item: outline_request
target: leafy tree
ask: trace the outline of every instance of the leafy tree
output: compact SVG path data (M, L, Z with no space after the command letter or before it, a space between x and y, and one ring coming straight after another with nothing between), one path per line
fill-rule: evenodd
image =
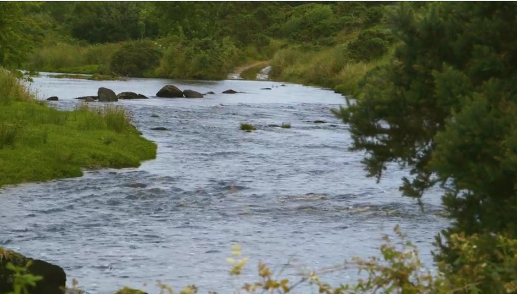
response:
M388 164L393 162L404 168L410 168L411 178L403 178L401 189L404 195L420 199L425 191L438 184L444 189L443 203L453 222L450 228L441 233L447 238L456 233L464 233L468 236L476 234L500 234L516 240L516 139L516 62L516 2L442 2L430 4L422 15L417 15L409 3L401 3L393 20L395 34L402 43L396 49L393 62L366 75L357 103L334 113L349 124L353 141L352 150L366 152L367 156L363 161L369 176L375 176L379 181ZM461 270L465 262L459 259L458 251L442 241L439 235L436 242L441 251L436 257L449 263L453 272ZM488 247L487 242L481 245L489 252L497 249ZM489 284L484 286L488 293L493 293Z
M284 24L282 28L284 35L287 37L297 41L310 42L322 38L330 37L332 35L336 32L338 22L330 5L318 4L312 3L306 5L298 6L293 9L288 20Z
M141 40L139 41L130 42L124 45L117 51L113 54L110 65L110 68L113 73L128 76L136 77L144 75L146 71L150 70L158 66L162 53L152 41L146 40Z
M160 34L164 36L171 35L184 36L189 39L198 38L203 38L212 37L218 34L219 28L217 20L219 10L223 4L218 2L195 2L178 1L174 2L154 2L152 16L160 20Z
M35 22L33 21L25 15L25 11L32 7L39 5L37 2L0 2L0 66L7 67L18 65L25 60L26 56L32 51L33 45L41 35L41 31Z
M347 44L348 56L354 60L361 61L369 61L380 58L385 55L388 51L390 42L392 38L391 33L384 33L383 31L375 29L368 29L362 31L356 38Z
M269 41L267 36L272 34L273 30L270 29L273 25L284 22L284 13L277 2L225 2L222 6L219 15L221 26L221 35L231 37L239 46L254 45L262 46L266 45Z
M144 36L153 36L156 31L156 27L155 23L148 19L142 18L148 15L143 7L147 3L125 2L76 2L71 11L67 16L66 24L70 31L72 37L94 43L102 43L115 42L138 39Z

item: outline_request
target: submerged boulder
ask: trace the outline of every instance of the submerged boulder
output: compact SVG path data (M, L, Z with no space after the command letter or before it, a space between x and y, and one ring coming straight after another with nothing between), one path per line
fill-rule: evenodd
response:
M215 92L211 91L208 92L203 95L215 94Z
M117 98L120 99L147 99L149 98L144 95L135 93L136 92L122 92L118 94L117 93Z
M5 267L10 263L16 266L21 267L25 267L30 260L32 263L28 269L28 273L37 276L41 276L43 279L37 282L35 287L29 287L29 293L34 294L63 294L66 283L66 275L64 269L58 266L41 260L28 258L20 254L10 250L4 249L0 247L0 294L10 293L13 289L13 272Z
M83 97L78 97L74 99L83 100L88 100L86 99L92 100L94 101L98 99L98 96L81 96Z
M167 131L168 129L164 127L154 127L149 130L162 131Z
M183 94L183 92L175 86L173 85L167 85L163 87L162 88L156 95L157 97L170 98L179 98L184 97Z
M238 92L232 89L229 89L224 91L221 93L228 94L234 94L238 93Z
M118 101L117 95L115 94L113 90L107 88L101 87L98 90L98 101L101 102L114 102Z
M57 101L60 99L56 96L52 96L46 99L48 101Z
M199 92L188 89L183 91L183 95L187 98L202 98L204 97L203 94L199 93Z

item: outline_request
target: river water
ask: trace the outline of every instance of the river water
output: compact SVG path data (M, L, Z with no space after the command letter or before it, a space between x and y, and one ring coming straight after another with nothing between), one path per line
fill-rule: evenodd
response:
M126 81L93 81L42 77L35 78L31 86L42 98L55 95L61 100L50 104L65 109L75 107L79 102L74 97L96 95L98 87L108 87L117 92L132 91L149 96L148 100L120 101L114 104L124 105L145 137L158 143L158 158L143 163L139 168L89 171L83 177L8 187L0 190L0 246L60 265L66 270L69 284L74 277L81 287L91 293L110 294L125 285L157 293L156 281L160 280L178 290L187 285L196 284L202 293L212 290L230 294L242 281L255 282L257 263L261 259L277 271L285 267L283 275L295 279L298 272L340 264L354 256L367 257L377 255L383 234L392 234L393 227L399 224L410 240L418 245L424 264L432 268L431 250L434 235L448 224L440 215L440 191L431 191L425 198L424 213L413 200L401 196L397 188L406 172L391 168L379 184L366 176L360 163L363 154L348 152L350 141L347 127L328 111L345 103L342 96L323 89L268 81L175 81L160 79L130 79ZM165 84L173 84L183 89L217 93L202 99L164 99L153 96ZM249 265L240 278L230 278L228 261L232 244L241 244L243 256L249 257ZM335 285L351 282L356 278L356 270L343 270L323 276L323 280ZM249 134L238 129L241 122L253 122L259 129ZM245 92L232 95L219 93L227 89ZM272 127L283 123L291 123L291 129ZM166 127L168 131L152 131L152 127Z

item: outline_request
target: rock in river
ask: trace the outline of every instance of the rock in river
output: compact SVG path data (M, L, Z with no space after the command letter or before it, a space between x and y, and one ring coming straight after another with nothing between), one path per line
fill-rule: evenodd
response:
M183 94L183 92L175 86L173 85L165 85L156 95L157 97L172 98L179 98L184 97Z
M228 89L230 90L226 90L221 93L228 94L234 94L238 93L238 92L232 89Z
M114 102L118 101L117 95L115 94L113 90L107 88L101 87L98 90L98 101L101 102Z
M41 260L29 258L10 250L4 249L0 247L0 294L10 293L13 289L13 273L9 270L5 268L9 262L18 267L25 267L30 260L32 263L27 272L36 276L41 276L44 278L37 282L35 287L29 287L29 293L34 294L64 294L63 290L66 284L66 275L64 269L58 266Z
M200 93L192 90L185 90L184 89L183 94L186 98L202 98L204 97L203 94Z
M117 98L120 99L147 99L149 98L144 95L135 93L136 92L122 92L118 94L117 93Z

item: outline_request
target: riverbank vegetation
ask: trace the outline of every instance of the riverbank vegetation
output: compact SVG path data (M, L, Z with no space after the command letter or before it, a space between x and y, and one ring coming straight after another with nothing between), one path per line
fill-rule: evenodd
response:
M393 163L410 171L410 176L403 179L400 189L404 195L420 199L428 189L443 189L442 204L453 223L436 238L436 274L423 273L414 247L397 247L387 244L381 248L382 258L355 263L370 275L357 286L330 286L320 282L316 275L309 274L301 281L313 283L323 293L371 293L378 290L391 293L516 293L516 132L516 3L448 2L412 3L376 2L161 2L33 3L3 2L2 26L13 28L0 36L0 54L0 65L38 70L78 68L91 72L127 75L206 79L224 78L235 66L252 61L269 60L272 67L271 76L276 79L324 86L357 98L333 113L348 125L352 140L351 150L367 153L363 163L369 176L380 180ZM34 102L22 89L14 87L0 115L1 157L0 167L12 174L33 174L33 181L55 170L32 171L30 157L35 163L56 164L58 175L79 173L79 166L137 163L143 149L150 150L146 141L129 143L124 139L139 137L119 109L93 111L82 109L64 114ZM293 286L290 281L273 279L266 265L259 266L260 281L243 286L248 293L258 288L284 294ZM235 261L231 274L238 274L246 262ZM88 144L74 145L73 136L83 136ZM41 158L40 150L53 156ZM143 152L145 159L155 155ZM30 145L48 149L29 149Z
M49 106L44 102L36 100L36 96L16 76L0 68L0 186L61 178L82 176L82 168L94 168L107 167L118 168L139 166L141 161L156 158L156 145L143 138L135 127L131 125L129 116L123 108L110 106L90 108L87 104L83 104L73 111L59 111Z
M231 2L179 3L144 2L66 3L59 5L49 2L27 6L24 10L37 38L35 50L30 51L17 65L29 70L126 76L202 79L223 79L241 65L255 63L272 65L271 78L278 80L317 85L332 88L341 93L353 94L357 87L357 83L368 70L385 62L395 40L386 25L389 13L395 5L391 2L324 2L320 3L278 2L244 2L239 4ZM260 68L252 68L244 73L245 78L253 79Z

